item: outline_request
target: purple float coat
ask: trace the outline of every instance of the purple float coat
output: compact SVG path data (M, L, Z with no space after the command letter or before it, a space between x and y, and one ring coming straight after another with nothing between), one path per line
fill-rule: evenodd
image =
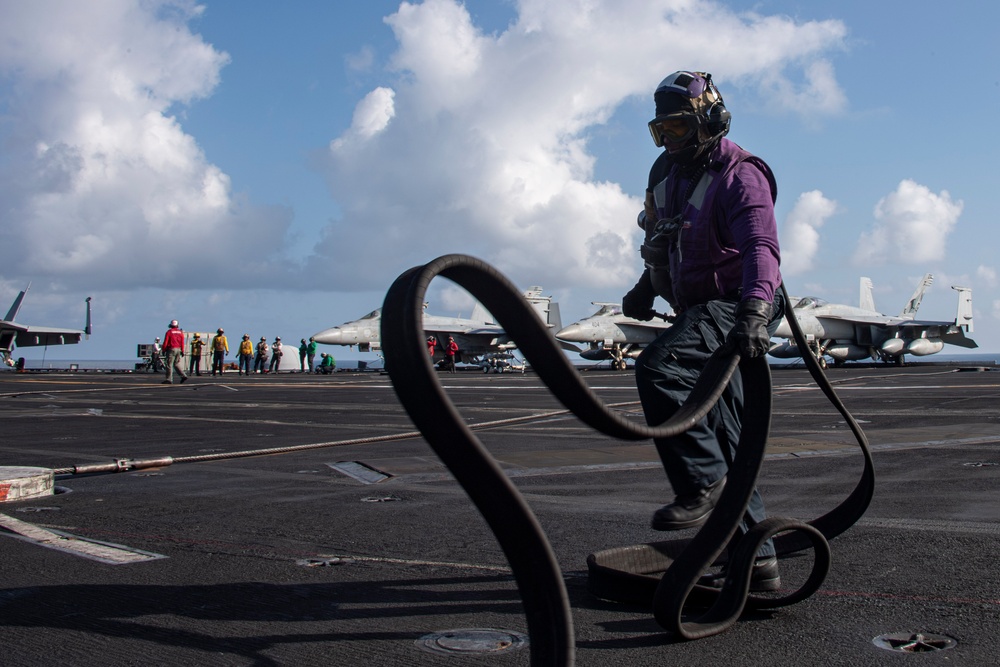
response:
M778 235L773 206L777 188L772 172L765 162L744 150L730 140L723 138L712 154L705 180L697 173L698 183L692 183L692 178L681 175L677 166L671 167L667 177L652 188L659 220L675 217L683 207L682 226L674 242L669 245L669 277L671 304L681 309L724 296L740 293L740 300L759 299L771 302L780 283ZM656 273L667 267L655 267L651 277L658 288L665 282Z

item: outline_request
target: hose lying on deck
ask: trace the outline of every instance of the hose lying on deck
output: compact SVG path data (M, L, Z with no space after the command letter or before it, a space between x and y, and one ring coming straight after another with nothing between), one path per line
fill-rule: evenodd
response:
M738 353L720 350L709 361L686 402L668 422L656 427L643 426L609 410L582 380L547 329L510 281L487 263L465 255L446 255L401 274L389 289L383 305L381 335L386 367L400 401L442 462L448 467L490 526L510 564L525 606L533 665L572 665L575 652L572 619L561 571L545 535L526 502L463 419L443 389L425 349L422 321L424 296L432 279L442 275L467 290L491 312L555 396L582 421L610 436L632 440L679 435L703 418L718 400L738 366L744 380L745 398L741 438L717 506L694 538L608 550L589 557L591 591L611 600L650 601L657 622L671 634L690 639L721 633L737 621L745 606L776 607L803 600L819 588L831 563L828 539L846 530L864 514L874 489L874 473L864 434L834 393L814 358L806 359L810 372L848 421L865 455L865 472L849 498L825 515L810 522L772 517L754 526L728 554L728 578L720 592L698 586L698 577L718 560L736 531L756 484L769 432L771 411L770 371L765 358L741 360ZM759 546L773 535L779 555L812 547L815 553L812 570L802 587L780 598L756 599L748 596L750 572ZM691 620L681 615L694 590L715 596L707 610ZM794 317L790 316L797 342L802 337Z

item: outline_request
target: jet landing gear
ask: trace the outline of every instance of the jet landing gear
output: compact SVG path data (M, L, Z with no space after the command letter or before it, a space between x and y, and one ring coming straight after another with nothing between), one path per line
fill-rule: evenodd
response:
M611 369L622 371L627 370L626 355L627 350L617 345L608 350L611 361Z
M593 344L588 350L583 351L581 356L588 361L592 361L599 362L598 367L603 368L603 362L608 361L611 369L619 371L627 370L627 359L631 356L635 356L630 354L631 346L624 348L617 344L613 346L609 343L602 345Z
M826 370L828 366L825 356L824 356L826 348L834 341L830 340L820 342L811 340L808 346L808 350L816 360L821 369Z

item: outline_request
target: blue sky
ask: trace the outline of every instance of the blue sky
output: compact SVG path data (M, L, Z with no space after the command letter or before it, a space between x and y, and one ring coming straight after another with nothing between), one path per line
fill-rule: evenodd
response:
M769 161L779 180L778 218L786 283L792 293L857 304L859 277L872 277L879 309L895 315L926 271L936 276L919 315L940 320L955 316L955 283L973 287L976 338L983 352L1000 352L1000 296L994 222L1000 203L993 162L1000 148L992 120L1000 108L1000 59L992 31L1000 12L989 3L957 2L933 7L911 2L706 2L695 0L337 2L68 2L0 0L0 221L0 300L4 309L29 280L33 286L18 319L35 324L82 326L84 297L94 297L95 335L79 347L44 352L50 358L127 359L176 317L186 329L298 339L377 308L398 273L448 252L468 253L490 261L522 287L538 285L557 299L566 323L593 313L592 301L618 301L641 270L635 221L655 149L646 131L654 85L677 68L711 70L734 117L730 138ZM468 296L444 281L430 292L430 313L468 316ZM23 348L26 359L41 358L43 351Z

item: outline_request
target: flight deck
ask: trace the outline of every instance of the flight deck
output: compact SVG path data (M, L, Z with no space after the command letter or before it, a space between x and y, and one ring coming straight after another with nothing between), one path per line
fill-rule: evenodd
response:
M182 385L162 386L162 374L0 373L0 466L54 470L54 493L0 504L0 639L4 665L528 665L531 659L523 606L502 552L487 525L401 409L388 375L377 372L194 377ZM748 612L730 631L704 640L678 642L665 635L646 608L599 600L587 590L587 554L670 537L648 529L651 514L673 497L651 441L618 441L596 433L566 412L534 374L441 373L440 380L466 420L526 498L553 546L571 598L578 665L817 665L994 665L1000 609L1000 372L990 367L933 364L831 368L827 375L871 442L877 477L874 501L862 521L832 542L832 568L820 591L804 602L772 612ZM775 367L772 429L759 485L769 513L812 520L837 504L855 487L862 457L845 422L802 368ZM590 371L582 376L608 405L642 421L632 372ZM807 553L782 561L782 577L792 583L811 557Z

